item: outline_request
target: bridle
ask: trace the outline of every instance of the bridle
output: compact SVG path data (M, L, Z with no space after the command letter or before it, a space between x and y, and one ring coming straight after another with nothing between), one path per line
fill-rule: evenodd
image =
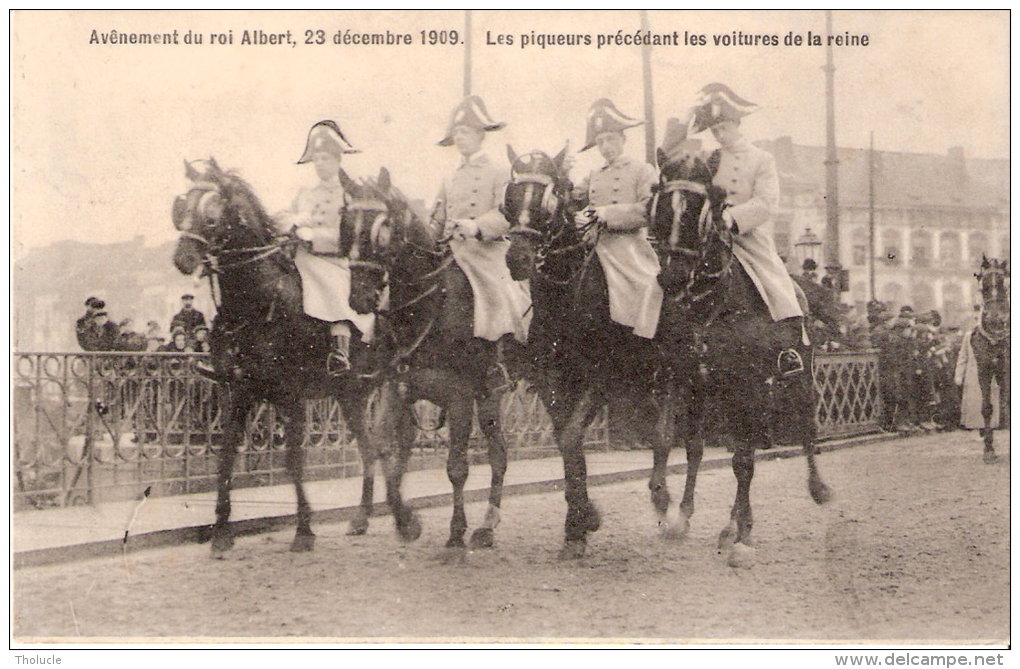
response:
M732 233L717 223L713 217L712 204L708 188L705 184L695 181L679 179L665 179L655 186L649 209L653 217L658 214L660 201L664 197L669 197L671 212L670 231L665 243L657 244L666 268L679 258L686 259L687 275L680 290L669 298L676 302L685 301L692 305L703 300L717 291L720 282L730 275L733 261L732 244ZM698 213L697 232L697 248L690 248L681 244L681 229L683 217L688 211L687 193L703 196L702 208ZM724 247L719 268L713 271L708 270L711 260L708 256L714 236ZM699 282L708 284L706 288L695 292L695 287ZM728 206L724 204L719 213Z

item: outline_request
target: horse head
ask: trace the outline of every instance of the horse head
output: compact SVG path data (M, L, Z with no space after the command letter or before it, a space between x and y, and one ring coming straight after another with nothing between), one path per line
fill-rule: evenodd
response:
M348 259L351 272L350 306L359 313L369 313L378 309L387 284L392 279L401 280L403 276L416 270L415 263L403 261L409 251L434 251L435 244L426 226L411 208L409 200L392 184L388 170L382 167L377 178L349 184L347 189L345 206L341 216L340 237L340 253Z
M658 246L663 267L659 280L666 294L689 296L702 292L694 287L695 282L704 282L705 278L719 278L729 262L729 236L721 224L721 214L726 195L725 191L712 184L712 171L693 146L682 145L669 154L659 148L656 158L660 169L660 182L653 187L653 196L649 203L650 231Z
M174 265L184 274L192 274L200 264L213 262L224 251L264 247L272 241L273 234L271 221L249 185L236 175L222 170L213 158L203 161L185 162L186 173L190 186L187 192L175 198L172 209L172 220L180 236L174 255Z
M975 276L979 283L982 300L982 324L988 332L999 332L1008 328L1010 315L1009 276L1008 261L988 258L983 255L981 267Z
M540 248L547 248L553 239L561 235L565 227L572 228L572 224L563 215L564 206L568 203L572 187L564 168L566 147L552 158L542 151L535 150L519 156L509 144L507 150L511 166L511 178L505 189L501 211L510 223L511 246L506 260L512 276L516 281L529 278L536 266L536 258Z

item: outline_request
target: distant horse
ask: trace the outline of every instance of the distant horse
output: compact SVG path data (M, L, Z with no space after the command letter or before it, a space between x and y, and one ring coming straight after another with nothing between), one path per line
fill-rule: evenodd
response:
M588 534L600 528L600 513L588 497L583 439L586 430L602 407L611 402L627 403L637 439L652 444L654 471L650 484L653 503L664 519L670 501L664 482L671 442L663 436L668 416L659 407L652 389L660 369L655 344L610 319L607 282L594 247L599 234L609 234L597 220L585 229L578 229L574 224L575 205L571 199L571 186L563 168L564 150L553 159L538 150L519 156L508 146L512 177L505 191L503 210L511 224L512 243L507 262L515 279L530 279L534 312L523 373L535 387L548 412L564 463L567 510L562 558L580 558L585 552Z
M501 431L500 402L505 386L493 382L490 372L497 360L497 343L473 337L473 299L464 274L456 267L449 247L434 237L429 225L413 212L406 197L392 185L388 171L382 169L377 180L366 180L348 190L352 198L343 213L341 227L341 248L349 259L352 275L351 306L360 313L379 313L378 346L384 368L395 369L402 389L398 431L402 449L409 448L414 438L411 405L422 398L440 406L449 429L447 473L453 487L453 510L447 547L453 555L461 555L468 525L464 507L464 487L469 473L468 448L476 403L479 426L487 440L491 475L488 510L481 525L470 536L472 548L491 548L500 516L503 483L507 465L507 446Z
M665 296L659 331L660 342L671 371L671 379L688 426L696 425L709 389L723 397L722 410L737 443L732 463L738 486L730 522L719 537L720 548L731 546L730 565L748 564L753 556L751 533L753 522L750 500L755 448L765 446L775 415L783 414L807 455L810 495L819 504L826 502L831 493L818 474L814 456L814 397L810 348L802 341L800 321L775 323L752 281L732 252L732 235L721 223L726 193L712 184L712 173L707 163L692 153L670 161L659 151L660 180L650 205L651 231L657 242L662 269L659 278ZM693 492L701 446L688 436L688 485L679 511L688 518L693 511ZM794 345L797 352L783 361L780 351ZM776 404L785 411L773 413Z
M992 381L995 380L999 388L1000 423L1009 424L1010 380L1010 300L1007 280L1009 276L1008 262L983 257L980 270L975 275L980 284L982 300L981 314L970 341L977 367L978 381L982 397L982 412L984 427L981 431L984 443L984 461L991 464L999 458L994 451L992 416L993 412Z
M190 275L201 265L212 278L217 314L211 334L211 355L217 378L228 388L229 406L225 411L224 442L219 450L216 520L211 532L214 557L231 548L234 542L229 526L232 474L238 447L244 438L246 416L259 400L270 400L282 413L286 443L286 467L295 485L297 497L297 528L291 551L312 550L315 536L310 527L311 510L303 486L303 442L306 417L305 399L336 397L349 427L357 439L367 471L382 456L387 477L387 499L401 537L410 540L420 535L420 524L414 513L402 502L399 486L409 452L391 455L387 406L395 396L394 384L327 376L325 362L331 347L327 324L303 314L301 280L292 258L285 251L291 240L277 235L270 218L248 184L234 174L225 172L211 158L198 166L186 163L191 188L174 201L173 221L180 234L173 262L182 273ZM374 423L370 420L379 416L384 420Z

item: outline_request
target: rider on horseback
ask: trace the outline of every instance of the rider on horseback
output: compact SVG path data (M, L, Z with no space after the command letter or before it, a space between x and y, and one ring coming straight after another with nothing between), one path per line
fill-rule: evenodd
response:
M512 280L505 260L510 243L504 238L510 225L499 209L508 177L506 170L496 166L480 150L485 133L503 128L505 123L492 121L480 96L473 95L465 98L454 110L444 138L439 142L439 146L455 146L463 159L454 172L445 178L435 202L431 222L434 234L449 239L449 245L455 261L447 275L446 287L447 303L473 305L473 324L466 314L448 310L444 317L444 327L454 340L463 340L468 347L473 337L495 343L508 334L521 343L526 341L530 319L530 292L527 283Z
M636 336L652 339L656 331L663 294L656 278L660 270L657 256L647 237L647 207L657 176L652 166L623 155L624 130L644 123L620 113L609 99L603 98L594 102L588 113L586 143L581 152L597 146L606 164L588 174L574 191L574 198L587 206L575 217L578 226L600 226L595 249L604 270L609 290L610 314L613 321L632 328Z
M304 311L310 316L331 323L330 333L334 338L334 349L327 358L327 370L330 375L339 376L350 370L350 340L352 323L357 327L366 343L373 337L374 314L357 314L349 305L351 279L347 259L339 255L340 214L345 202L345 190L340 177L340 164L344 154L361 152L348 142L335 122L327 120L316 123L309 132L305 150L297 164L313 163L320 182L315 187L300 190L290 209L275 216L281 232L293 232L306 244L298 249L294 259L301 275Z
M740 132L740 119L756 110L757 105L738 96L724 84L712 83L701 89L698 104L691 110L690 133L695 135L709 128L720 146L709 158L709 167L714 175L713 184L725 190L727 195L723 216L724 223L735 233L733 252L766 304L772 317L780 326L781 352L779 356L779 373L784 376L803 370L803 361L794 346L804 338L801 321L803 312L798 302L793 282L774 245L771 222L779 203L779 179L774 158L771 154L751 144Z

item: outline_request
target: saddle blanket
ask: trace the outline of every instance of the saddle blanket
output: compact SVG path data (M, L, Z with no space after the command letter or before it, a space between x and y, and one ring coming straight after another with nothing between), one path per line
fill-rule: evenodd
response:
M299 247L294 259L302 278L303 305L306 315L328 322L348 321L354 324L362 334L362 341L370 342L374 334L375 314L359 314L350 307L351 273L346 259L320 256Z
M605 274L609 294L610 316L613 321L632 328L635 335L650 339L655 336L663 299L663 293L657 279L660 269L657 255L643 233L602 233L595 249Z
M505 241L482 241L471 239L452 239L449 244L456 262L466 276L472 288L474 309L474 336L495 342L506 334L512 334L521 344L526 342L531 320L531 306L530 287L527 281L518 282L512 279L506 264L506 256L511 242Z

